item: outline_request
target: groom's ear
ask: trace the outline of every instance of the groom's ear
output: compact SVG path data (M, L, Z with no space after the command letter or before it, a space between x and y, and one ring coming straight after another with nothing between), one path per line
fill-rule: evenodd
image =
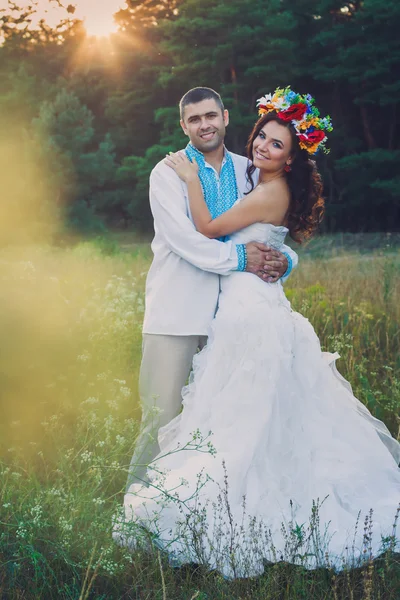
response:
M228 110L224 109L223 116L225 127L228 126L229 122L229 114Z
M185 135L189 136L188 130L187 129L183 120L181 118L180 123L181 127L183 131L185 134Z

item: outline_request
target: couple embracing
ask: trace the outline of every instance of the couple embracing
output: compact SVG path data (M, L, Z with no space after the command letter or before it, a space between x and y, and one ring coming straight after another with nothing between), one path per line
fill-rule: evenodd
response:
M321 352L319 341L309 321L292 310L281 286L297 263L297 256L284 242L288 233L296 242L308 238L315 231L323 215L322 183L312 156L324 146L331 127L329 118L321 118L310 95L298 95L287 87L259 99L259 117L248 139L247 158L230 153L223 145L228 116L219 94L208 88L196 88L186 93L180 103L181 126L190 140L185 150L168 156L155 167L150 177L150 202L154 219L153 262L147 278L140 389L144 421L132 460L122 515L114 524L114 540L133 549L142 530L149 531L157 545L168 553L173 564L204 563L230 577L262 574L265 561L290 560L314 569L328 560L330 565L341 566L351 546L356 560L362 560L363 528L357 521L367 519L371 528L370 545L374 556L383 551L382 541L390 536L400 496L400 446L383 423L370 414L335 368L335 355Z

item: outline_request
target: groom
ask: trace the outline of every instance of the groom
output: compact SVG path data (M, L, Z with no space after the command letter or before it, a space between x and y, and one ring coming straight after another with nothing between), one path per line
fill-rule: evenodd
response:
M210 239L197 232L191 218L186 186L174 171L162 161L153 170L150 177L150 203L154 221L155 235L151 246L154 256L146 281L146 305L143 329L142 359L139 381L139 388L142 405L142 427L131 463L127 485L127 490L131 483L142 483L146 478L146 467L158 453L157 430L181 412L181 391L187 380L196 351L206 344L208 330L217 308L219 289L219 276L225 276L235 271L246 271L273 283L283 276L287 278L291 270L297 263L297 256L288 246L282 254L254 241L245 245L235 245L231 241ZM228 152L224 145L225 129L230 119L219 95L212 89L199 87L188 91L180 101L180 125L190 141L185 151L191 159L196 159L199 165L199 174L208 208L214 218L226 211L251 188L246 176L247 158Z

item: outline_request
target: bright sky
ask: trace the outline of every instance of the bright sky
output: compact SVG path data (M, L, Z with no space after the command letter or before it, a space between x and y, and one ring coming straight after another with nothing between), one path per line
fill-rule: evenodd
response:
M87 31L89 35L105 36L117 30L113 18L113 14L126 5L124 0L63 0L63 4L66 6L70 4L76 7L75 13L71 17L84 20ZM61 11L56 5L56 2L51 2L48 0L39 0L38 5L38 18L45 18L50 25L54 25L65 15L65 11ZM32 0L18 0L17 5L24 7L32 5ZM8 4L8 0L0 0L0 8L6 8Z

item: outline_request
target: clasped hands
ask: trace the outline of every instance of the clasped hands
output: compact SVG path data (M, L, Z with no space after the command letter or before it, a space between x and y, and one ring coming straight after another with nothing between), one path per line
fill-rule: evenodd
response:
M246 243L247 261L246 271L255 274L263 280L273 284L280 279L286 272L288 268L288 261L286 256L280 252L261 243L255 242Z

